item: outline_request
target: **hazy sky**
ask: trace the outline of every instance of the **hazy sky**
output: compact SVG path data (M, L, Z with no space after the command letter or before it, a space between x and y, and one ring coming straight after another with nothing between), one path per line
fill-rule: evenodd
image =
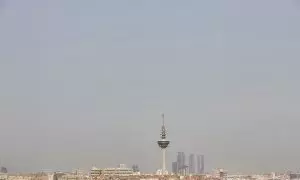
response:
M234 171L250 172L296 170L300 167L300 146L299 142L300 132L300 80L300 3L296 0L261 0L169 1L113 1L45 0L8 1L0 0L0 139L0 161L11 171L36 171L44 169L64 169L81 168L88 169L94 165L101 167L113 167L120 163L132 164L137 163L143 171L153 171L161 166L161 153L156 143L159 138L161 119L160 112L165 113L168 136L171 141L167 156L169 170L176 157L176 151L192 152L206 155L206 171L219 167Z

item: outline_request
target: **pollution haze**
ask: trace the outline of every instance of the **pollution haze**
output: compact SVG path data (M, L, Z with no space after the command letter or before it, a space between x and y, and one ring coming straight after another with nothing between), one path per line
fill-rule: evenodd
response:
M0 2L0 123L0 162L11 172L23 172L47 170L70 170L74 168L90 169L94 165L98 167L114 167L122 162L128 165L138 164L143 172L153 172L161 166L161 152L157 144L161 126L161 113L165 113L165 122L171 144L167 149L167 167L169 171L178 151L205 155L205 171L209 172L214 168L223 168L233 172L259 172L297 170L299 166L300 86L299 82L300 52L300 4L296 1L284 0L262 0L241 1L237 0L195 1L109 1L49 0L5 1Z

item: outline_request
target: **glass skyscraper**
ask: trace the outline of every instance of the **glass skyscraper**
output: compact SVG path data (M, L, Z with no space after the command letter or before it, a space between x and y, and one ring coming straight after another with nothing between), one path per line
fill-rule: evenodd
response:
M195 158L194 154L190 154L189 157L189 168L188 166L189 170L189 174L195 174Z
M197 155L197 173L199 174L203 174L204 172L204 155Z

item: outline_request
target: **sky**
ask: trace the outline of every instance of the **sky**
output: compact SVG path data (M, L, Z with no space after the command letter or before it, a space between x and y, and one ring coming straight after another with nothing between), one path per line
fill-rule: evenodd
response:
M171 162L175 160L178 151L205 155L205 169L208 173L214 168L224 168L232 172L255 172L299 170L300 88L299 80L300 54L300 3L295 0L257 0L245 1L233 0L195 1L159 0L145 1L136 0L126 1L32 0L23 1L11 0L0 0L0 140L0 163L12 171L70 170L74 168L89 169L93 166L102 167L114 167L121 163L129 165L138 164L142 171L153 172L161 166L161 152L156 142L159 138L161 123L161 113L165 113L165 122L171 143L167 151L167 166L171 171Z

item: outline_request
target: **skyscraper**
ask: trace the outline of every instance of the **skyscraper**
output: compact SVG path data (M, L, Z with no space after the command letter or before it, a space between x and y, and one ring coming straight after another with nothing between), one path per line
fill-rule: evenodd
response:
M133 172L139 172L139 168L138 165L135 164L132 166Z
M197 155L197 173L200 174L201 174L201 159L200 155Z
M204 155L200 155L201 159L201 174L205 173L204 172L204 166L205 168L204 163Z
M189 174L195 174L195 158L194 154L190 154L189 159Z
M7 169L5 167L1 167L0 172L1 173L7 173Z
M178 173L180 174L184 174L185 172L186 165L185 164L185 156L184 152L178 152L177 159Z
M199 174L203 174L204 172L204 155L197 155L197 173Z
M172 171L174 174L178 174L178 169L177 162L172 162Z

